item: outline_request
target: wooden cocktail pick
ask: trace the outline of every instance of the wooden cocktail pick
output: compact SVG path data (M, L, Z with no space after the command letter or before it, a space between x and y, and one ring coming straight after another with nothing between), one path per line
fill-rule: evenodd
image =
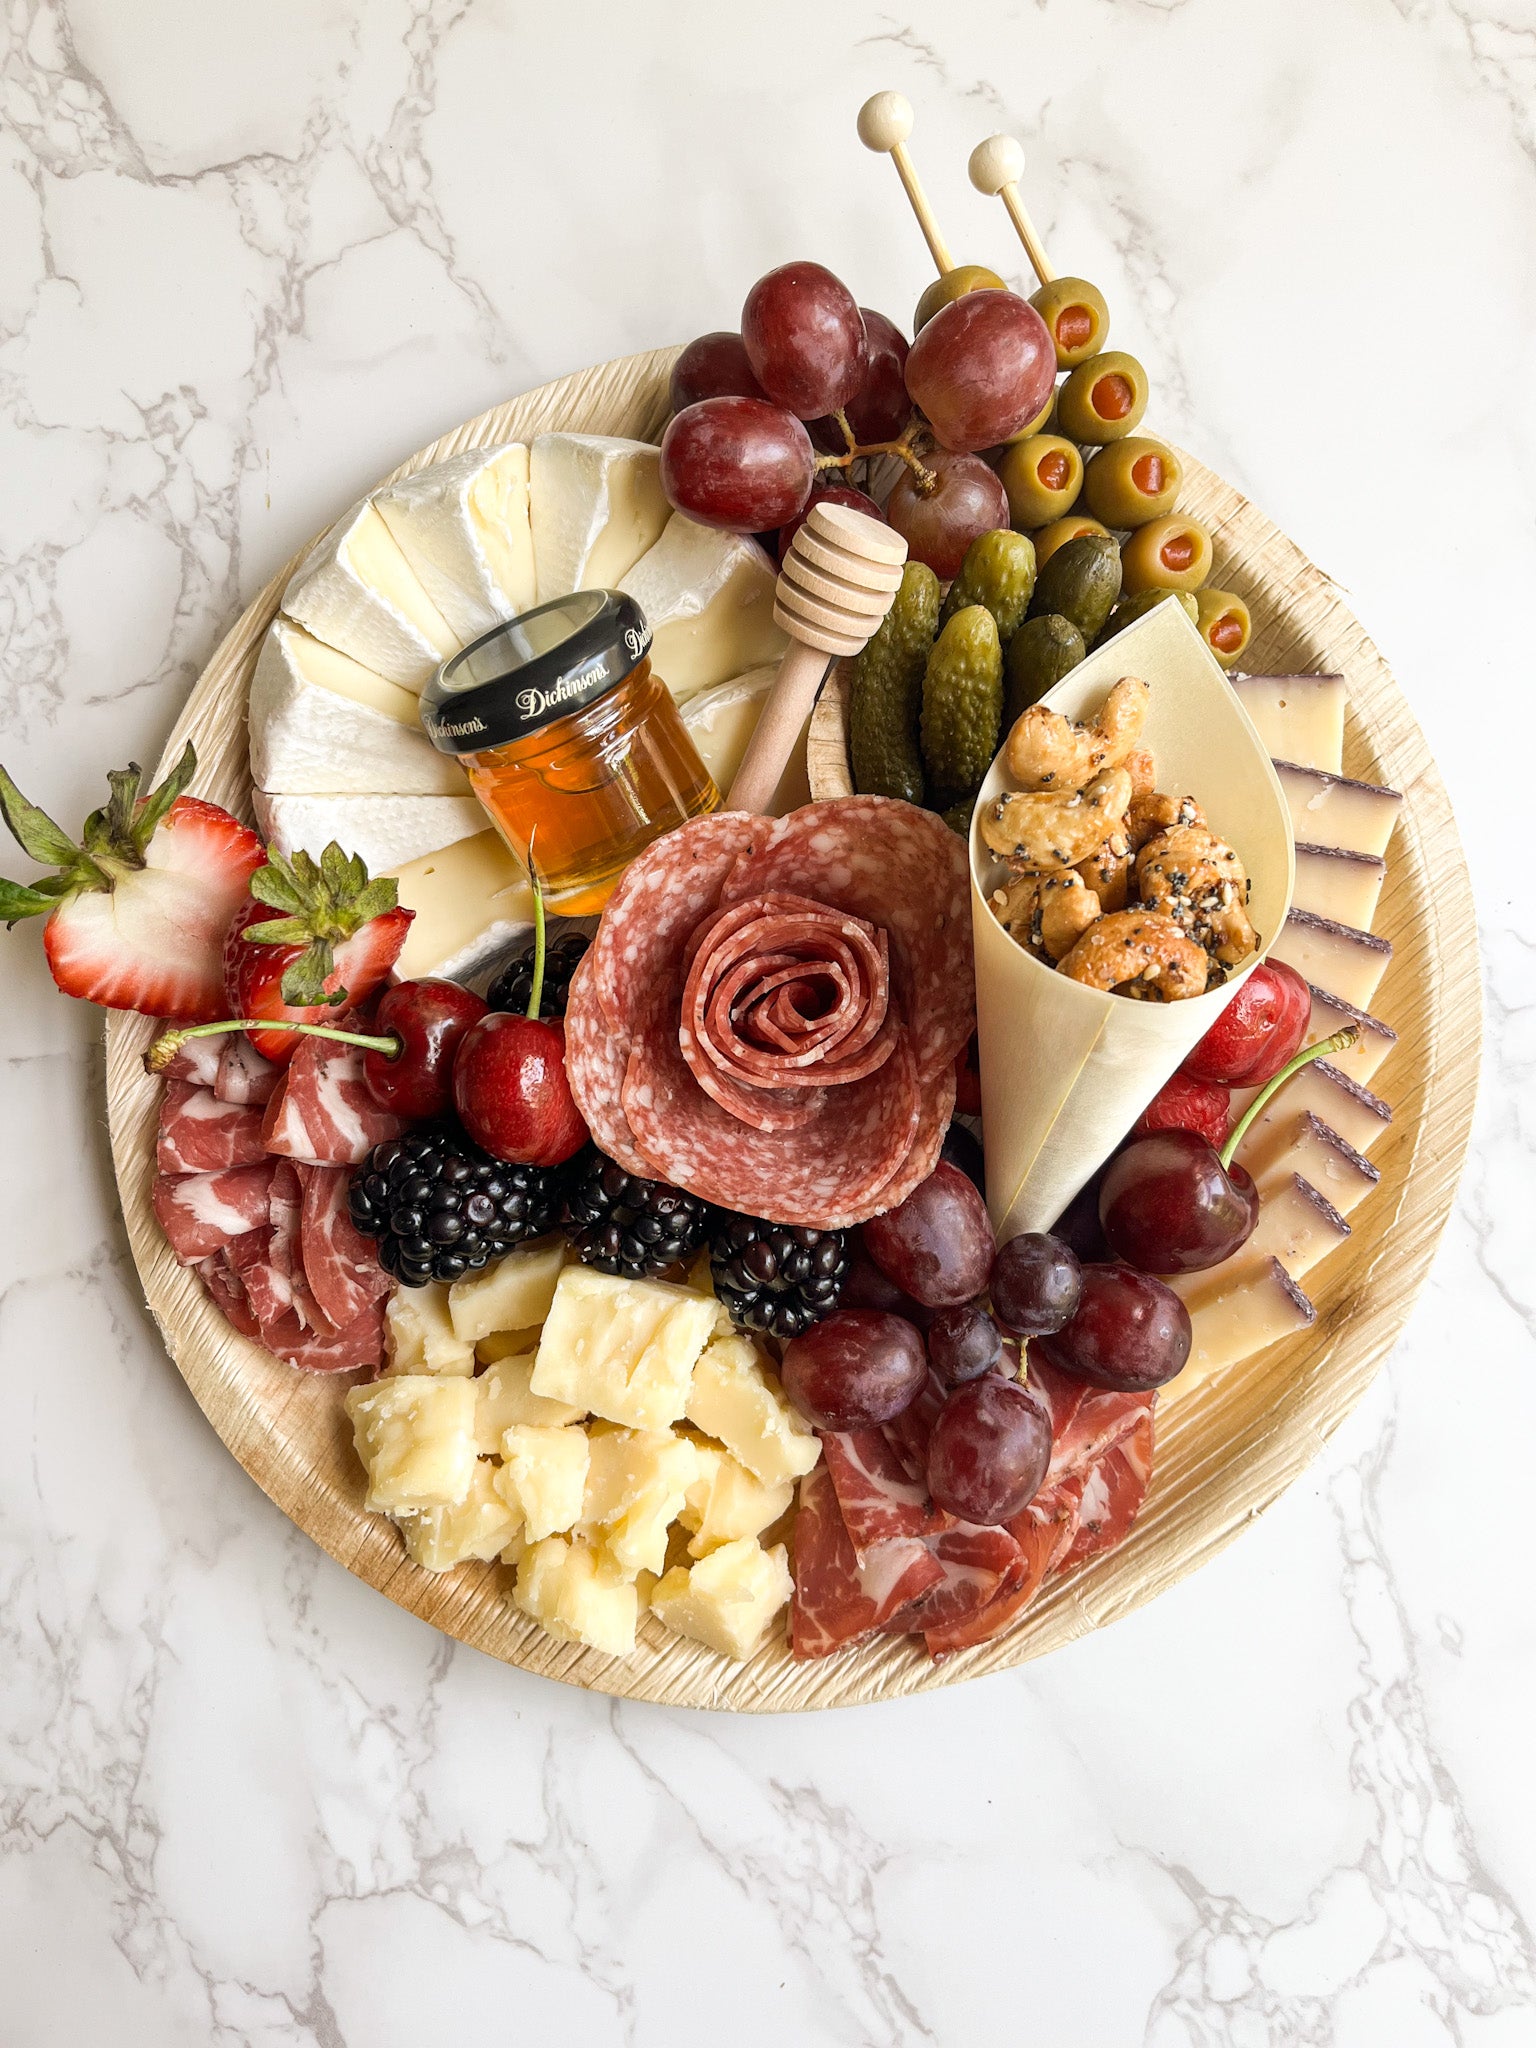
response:
M1021 145L1011 136L999 134L986 139L973 150L968 165L970 180L978 191L1001 198L1040 284L1048 285L1056 275L1018 191L1018 182L1024 172L1025 158Z
M850 506L821 500L814 504L793 538L776 585L774 620L792 639L726 800L730 811L766 812L814 703L831 659L858 655L883 620L900 584L907 542L885 524Z
M956 266L919 180L905 143L914 123L913 107L903 95L890 90L873 95L860 109L857 122L859 138L871 152L890 154L940 276Z

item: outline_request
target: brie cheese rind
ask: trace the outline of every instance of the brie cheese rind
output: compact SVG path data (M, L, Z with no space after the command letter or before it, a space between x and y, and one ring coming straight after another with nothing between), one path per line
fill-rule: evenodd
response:
M474 796L318 794L280 794L253 790L253 804L262 837L282 855L302 847L317 856L329 841L336 840L346 854L360 856L371 873L387 872L485 830L486 814Z
M539 604L580 589L613 588L661 536L672 512L661 486L659 448L623 438L553 432L536 438L530 448L529 504Z
M418 698L412 693L280 617L271 625L260 651L247 705L252 780L263 792L330 794L464 795L466 777L456 761L434 749L420 725Z
M536 583L529 506L529 452L526 444L514 443L489 450L472 449L375 492L372 502L432 602L462 643L474 640L536 604Z
M675 512L656 544L622 577L617 587L638 602L652 629L651 664L679 702L758 665L779 662L789 638L772 620L777 571L762 547L749 536L718 531Z
M458 650L460 643L417 578L379 512L365 500L342 517L304 556L284 590L281 609L320 639L397 684L418 691L440 662Z
M525 874L493 827L389 870L397 877L399 903L417 912L393 972L401 980L431 976L470 981L494 964L498 957L532 929L533 905Z
M762 666L694 694L681 709L682 721L722 797L728 796L777 674L777 665ZM809 715L767 807L769 814L781 816L811 801L806 761L806 741L810 720Z

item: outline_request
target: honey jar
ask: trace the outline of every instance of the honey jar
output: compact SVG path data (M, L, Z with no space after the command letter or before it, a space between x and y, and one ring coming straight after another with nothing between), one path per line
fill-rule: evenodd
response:
M527 867L531 852L549 909L573 916L600 912L626 865L650 842L684 821L719 808L722 799L681 719L674 697L649 661L650 628L638 604L621 593L594 589L553 600L501 625L443 663L421 694L421 721L436 748L459 759L474 791L513 854Z

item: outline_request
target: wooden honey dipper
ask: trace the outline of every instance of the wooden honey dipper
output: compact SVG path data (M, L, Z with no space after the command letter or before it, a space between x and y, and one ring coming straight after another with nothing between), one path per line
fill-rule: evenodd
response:
M728 795L727 809L759 813L767 811L832 659L858 655L884 619L900 583L908 543L887 525L854 508L835 502L817 501L795 534L777 580L773 619L791 640Z

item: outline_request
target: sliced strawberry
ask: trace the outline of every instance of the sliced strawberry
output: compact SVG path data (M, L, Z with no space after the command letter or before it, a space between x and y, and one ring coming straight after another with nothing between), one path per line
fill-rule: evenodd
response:
M172 776L149 796L140 796L141 772L136 764L109 776L113 797L87 820L78 847L0 771L0 811L25 852L62 872L33 886L0 881L0 916L13 923L20 917L47 913L43 944L54 979L63 992L105 1006L200 1022L224 1017L222 940L232 914L247 899L250 877L267 857L259 837L218 805L181 794L197 765L190 743Z
M345 857L333 842L317 862L300 852L287 861L275 856L250 879L251 898L231 919L224 944L224 996L233 1016L314 1023L333 1021L338 1007L362 1004L382 985L400 954L414 913L395 904L395 884L391 878L369 879L361 860ZM275 1065L286 1066L300 1041L293 1032L254 1030L245 1034L256 1050Z

